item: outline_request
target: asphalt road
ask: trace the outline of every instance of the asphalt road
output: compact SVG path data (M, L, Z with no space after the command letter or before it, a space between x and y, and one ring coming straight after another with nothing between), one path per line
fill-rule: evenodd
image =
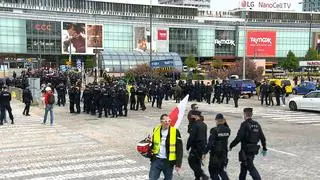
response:
M152 108L148 103L146 111L129 111L128 118L103 118L99 119L95 116L84 114L77 115L68 113L68 107L55 107L55 122L53 126L41 125L43 113L43 109L32 106L31 117L22 116L23 104L13 100L12 105L16 123L15 125L6 124L0 128L0 134L2 138L0 144L1 160L0 179L136 179L147 179L150 162L136 152L136 143L152 132L153 127L157 125L161 114L168 113L176 104L172 101L164 101L163 109ZM208 131L215 126L214 116L218 113L223 113L232 131L229 141L233 140L242 121L242 108L247 107L254 107L254 117L262 126L267 139L268 153L266 157L258 155L255 160L255 164L263 179L272 180L311 180L320 179L320 154L318 150L320 146L320 113L312 112L289 112L288 107L280 106L267 107L262 105L255 99L240 99L240 108L234 108L232 99L230 104L211 104L199 103L199 107L205 116L205 121L208 126ZM229 164L227 170L230 179L237 179L240 171L240 165L238 161L238 152L240 144L229 153ZM175 172L174 179L194 179L193 174L187 162L187 153L185 150L182 170L179 177ZM181 125L180 130L185 144L188 136L187 131L187 120L185 119ZM207 173L208 157L204 162L204 168Z

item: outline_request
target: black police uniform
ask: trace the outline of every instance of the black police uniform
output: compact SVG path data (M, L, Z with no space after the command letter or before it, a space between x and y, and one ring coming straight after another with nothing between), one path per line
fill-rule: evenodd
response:
M7 110L9 114L9 118L11 119L11 124L14 124L14 118L12 113L11 104L10 106L11 97L11 93L7 92L9 91L4 90L0 92L0 106L1 114L0 121L0 125L3 125L3 121L5 116L5 110Z
M220 104L221 102L220 98L221 100L221 85L217 82L214 87L214 97L212 101L213 105L215 102L216 99L217 101L217 103Z
M261 178L258 172L253 163L254 157L259 151L260 146L258 145L257 145L260 140L263 147L263 150L266 151L267 150L266 145L266 139L259 123L251 119L248 119L243 122L242 122L239 130L238 131L237 136L231 143L229 148L231 149L236 146L240 141L241 143L241 149L239 153L239 160L241 163L241 171L239 176L239 180L244 180L246 179L247 171L249 171L251 176L255 180L261 180Z
M135 98L136 94L135 89L133 86L130 88L130 110L134 110L136 105L136 96Z
M76 106L76 113L78 113L78 115L81 111L80 106L81 96L81 92L79 87L76 87L75 89L74 102Z
M66 94L66 89L64 85L62 84L61 84L56 87L56 88L58 95L58 103L57 101L58 106L63 105L61 106L65 106L66 100L65 96Z
M207 141L207 126L203 121L199 120L198 120L194 123L193 123L189 138L188 137L187 146L187 152L190 148L191 149L189 154L188 161L190 167L194 172L194 173L196 180L200 180L200 178L204 179L208 179L208 177L201 168L202 162L201 158L205 153Z
M70 113L75 113L74 106L75 105L76 87L74 86L73 85L69 91L69 103L70 101L69 107Z
M24 103L25 103L25 107L23 111L23 115L30 116L29 113L31 103L33 100L32 94L30 90L26 88L26 89L23 90L22 98Z
M212 85L210 85L208 84L205 89L207 89L205 91L205 95L206 97L205 98L207 103L210 104L211 104L211 97L213 90Z
M240 97L241 93L240 89L241 88L237 87L233 89L233 97L234 103L236 108L238 108L238 101Z
M139 104L144 112L145 108L146 109L144 101L144 99L146 95L146 92L144 88L145 87L139 86L136 92L137 97L137 101L136 110L139 110Z
M90 90L88 86L87 85L82 94L83 106L83 112L86 112L88 115L90 112L90 106L91 102L90 98L91 100L90 96L91 96L90 94Z
M208 169L210 174L211 179L216 180L220 180L219 176L220 176L222 180L227 180L229 179L224 169L227 165L228 161L228 139L230 135L230 129L226 123L224 124L220 124L210 130L210 134L209 141L207 147L206 152L210 152L210 156L209 165Z

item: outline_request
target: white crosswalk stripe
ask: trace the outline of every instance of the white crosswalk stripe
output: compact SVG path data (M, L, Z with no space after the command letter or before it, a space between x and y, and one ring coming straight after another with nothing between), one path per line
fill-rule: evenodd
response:
M149 167L141 166L135 159L130 159L120 151L109 147L84 135L71 130L61 125L55 123L54 126L45 125L41 125L41 117L34 115L28 118L22 117L15 117L16 121L14 125L6 124L0 127L0 136L4 138L0 142L0 151L1 155L0 164L1 167L0 172L0 179L82 179L95 179L132 180L141 180L148 179L148 173Z
M261 117L276 121L282 121L294 124L304 125L305 124L310 124L316 126L320 126L320 113L314 112L298 111L300 112L282 110L280 109L276 109L272 107L271 108L263 107L254 107L254 116L257 117ZM214 109L216 110L214 111L226 113L226 115L230 114L242 116L242 109L228 108L221 106L216 106Z

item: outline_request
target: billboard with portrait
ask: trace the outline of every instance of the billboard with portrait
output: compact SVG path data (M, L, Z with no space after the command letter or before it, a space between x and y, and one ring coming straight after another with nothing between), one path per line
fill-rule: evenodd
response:
M62 54L85 54L87 53L86 32L86 24L84 23L63 22L62 22Z
M248 31L247 34L247 46L246 53L247 51L247 56L252 57L275 57L276 53L276 32L274 31Z
M150 43L150 30L145 27L134 27L134 46L136 51L142 51L144 52L149 50L148 45L149 47L148 43ZM147 33L147 29L148 31L148 36ZM149 38L149 42L148 40Z
M316 32L318 33L313 33L313 48L317 50L318 53L320 53L320 32Z
M88 54L92 54L94 53L94 49L103 49L103 25L91 24L87 24L87 52Z

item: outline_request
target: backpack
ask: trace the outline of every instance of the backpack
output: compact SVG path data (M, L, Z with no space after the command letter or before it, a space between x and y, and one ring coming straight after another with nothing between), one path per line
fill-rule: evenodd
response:
M55 98L53 94L50 94L48 98L48 104L54 104L55 102Z

